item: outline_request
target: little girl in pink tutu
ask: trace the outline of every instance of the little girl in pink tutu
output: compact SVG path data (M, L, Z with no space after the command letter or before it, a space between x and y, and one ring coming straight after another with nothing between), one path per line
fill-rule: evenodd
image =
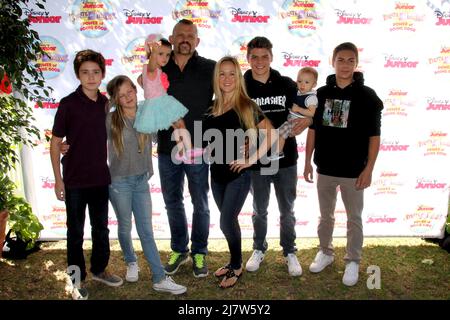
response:
M149 62L143 65L143 70L142 74L138 79L138 83L143 87L145 101L139 105L134 126L138 132L149 134L172 127L174 128L174 137L177 144L177 152L175 156L176 160L186 163L193 163L193 159L203 153L203 149L192 149L192 145L190 135L186 128L183 118L189 110L175 98L167 94L169 83L167 75L160 69L169 62L172 49L170 42L165 39L156 40L153 35L150 35L145 42L145 46Z

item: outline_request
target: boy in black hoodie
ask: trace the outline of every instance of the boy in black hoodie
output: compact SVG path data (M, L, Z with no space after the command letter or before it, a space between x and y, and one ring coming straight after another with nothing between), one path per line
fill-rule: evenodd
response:
M252 217L254 230L253 245L254 252L246 264L246 270L252 272L257 271L268 247L266 240L268 207L270 196L270 186L273 181L280 213L280 244L283 248L283 254L287 262L289 274L293 276L299 276L303 273L295 253L297 249L295 245L296 241L294 203L296 197L297 175L297 146L295 137L288 137L283 148L284 158L270 162L270 167L263 167L260 162L252 168L251 177L254 213ZM252 67L244 75L247 91L250 97L255 101L276 129L285 122L297 91L296 83L290 78L281 76L278 71L271 69L270 65L273 59L272 50L272 43L266 37L256 37L247 44L247 59ZM293 134L298 134L311 124L311 120L305 118L294 120L298 123L294 126Z
M347 287L357 284L363 241L362 219L363 201L363 190L371 185L372 173L379 150L380 140L381 112L383 105L374 90L364 85L363 73L355 72L358 62L358 49L353 43L345 42L334 48L332 62L337 74L328 76L326 85L317 90L318 107L315 114L313 124L308 131L306 146L304 177L306 182L312 182L313 172L311 161L313 151L318 174L317 183L318 194L321 216L318 228L318 234L320 242L320 249L309 269L312 273L318 273L334 261L334 253L332 243L332 237L334 226L334 214L337 195L337 189L339 185L342 198L347 214L347 242L345 259L346 267L342 281Z

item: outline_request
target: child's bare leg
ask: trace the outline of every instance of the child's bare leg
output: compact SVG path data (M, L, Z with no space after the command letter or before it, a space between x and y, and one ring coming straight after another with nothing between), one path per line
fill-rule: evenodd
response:
M277 148L277 153L281 153L284 147L285 143L285 139L280 135L276 144Z
M272 147L272 155L267 158L271 161L277 160L284 157L283 149L285 144L285 140L289 137L289 134L291 130L291 124L287 121L281 125L278 129L278 138L277 140Z
M178 129L180 137L182 141L184 149L187 151L191 150L192 148L192 144L190 135L187 129Z
M182 142L184 150L188 151L192 149L192 144L190 135L186 127L183 119L180 119L173 123L174 130L177 131L177 134Z
M270 161L274 161L284 157L283 149L285 144L285 138L280 134L279 133L278 138L272 146L272 152L270 156L268 156L268 158Z
M174 137L176 142L177 152L180 157L183 157L185 154L184 146L183 141L182 142L183 137L181 137L180 132L175 126L173 126L174 130Z

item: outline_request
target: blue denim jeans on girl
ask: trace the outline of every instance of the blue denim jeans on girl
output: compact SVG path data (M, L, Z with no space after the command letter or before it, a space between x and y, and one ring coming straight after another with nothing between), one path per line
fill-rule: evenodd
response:
M151 268L153 277L152 276L153 283L157 283L165 278L165 273L161 262L159 253L154 239L152 225L152 205L148 182L149 176L147 172L141 175L113 178L109 191L110 199L118 220L118 236L120 244L126 263L136 262L137 258L134 250L131 236L132 224L132 214L134 214L136 229L139 236L144 254Z

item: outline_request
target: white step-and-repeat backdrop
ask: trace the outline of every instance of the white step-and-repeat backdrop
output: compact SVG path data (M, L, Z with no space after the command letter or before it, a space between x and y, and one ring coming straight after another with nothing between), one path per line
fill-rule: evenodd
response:
M105 92L106 83L116 75L125 74L135 80L140 73L145 54L143 46L145 37L152 33L168 37L176 21L183 18L191 19L197 24L201 41L198 50L199 54L216 60L227 54L237 56L244 71L249 68L246 58L246 43L255 36L267 36L274 44L273 68L295 79L298 69L303 66L313 66L319 70L319 86L324 84L327 75L333 72L330 62L331 51L338 44L345 41L355 42L360 52L360 71L364 72L367 86L373 87L384 102L382 125L381 149L373 176L373 184L365 193L364 228L366 236L441 236L448 209L450 174L450 0L369 1L363 0L297 1L187 0L173 1L125 0L77 0L73 1L47 0L46 9L23 10L42 39L42 46L50 58L44 57L39 62L48 84L54 88L51 98L46 101L43 109L34 106L37 125L44 134L49 135L59 100L78 86L72 65L76 51L88 48L102 52L107 62L106 76L100 91ZM45 228L41 235L43 239L65 238L65 204L56 200L53 189L54 181L49 155L49 144L43 138L35 149L23 151L22 160L26 195ZM297 236L302 237L315 237L319 214L315 184L307 184L302 177L306 133L297 138L299 151L297 197L295 205ZM150 181L153 204L153 225L156 238L171 238L157 170ZM252 197L250 193L239 218L243 236L252 237ZM270 201L268 237L279 237L279 213L275 196L273 192ZM346 236L346 216L343 204L339 199L336 210L335 236ZM210 194L211 223L210 228L211 238L223 238L219 225L219 212ZM189 224L193 216L189 192L185 190L185 203ZM111 237L116 237L117 220L111 207L110 214ZM155 169L157 166L156 146L153 150ZM90 227L87 221L85 235L90 236Z

